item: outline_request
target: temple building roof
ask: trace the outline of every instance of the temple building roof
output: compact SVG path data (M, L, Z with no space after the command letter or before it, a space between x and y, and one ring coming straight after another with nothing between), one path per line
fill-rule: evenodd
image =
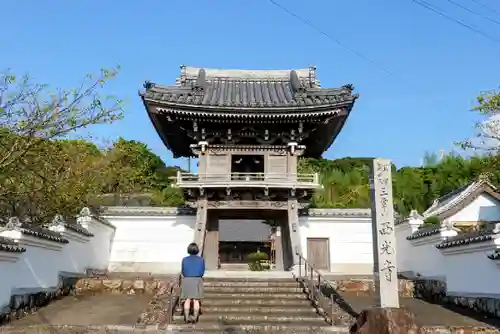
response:
M190 146L204 139L200 138L200 133L207 137L210 144L217 144L209 140L223 138L230 128L232 138L237 138L237 132L246 134L242 137L254 139L231 143L250 145L254 144L279 145L288 145L282 140L290 136L290 140L306 146L305 157L320 157L331 145L341 130L353 107L358 95L353 93L354 87L349 84L336 88L322 88L316 76L316 68L281 70L241 70L215 69L181 66L181 73L172 85L160 85L149 81L144 84L145 89L140 95L153 125L168 149L172 151L175 158L193 156ZM281 140L268 140L268 134L273 134Z
M308 111L316 111L346 105L352 105L358 96L352 93L353 89L352 85L329 89L321 88L315 74L315 68L291 70L233 70L209 69L181 66L181 74L175 85L165 86L159 85L149 82L145 84L146 91L140 95L146 101L179 108L222 110L242 110L250 112L277 111L281 109L287 112L295 110Z
M441 220L450 217L464 208L475 200L480 195L485 193L500 201L500 195L495 187L487 181L483 179L470 183L447 194L435 200L433 203L423 214L424 219L433 216L438 216Z

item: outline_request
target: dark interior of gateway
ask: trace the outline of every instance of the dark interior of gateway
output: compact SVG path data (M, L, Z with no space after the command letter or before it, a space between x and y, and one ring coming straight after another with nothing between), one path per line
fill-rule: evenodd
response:
M234 264L239 264L248 263L248 254L254 253L258 251L263 252L267 254L270 259L271 257L271 246L270 242L239 241L220 241L219 244L219 258L221 264L229 263Z

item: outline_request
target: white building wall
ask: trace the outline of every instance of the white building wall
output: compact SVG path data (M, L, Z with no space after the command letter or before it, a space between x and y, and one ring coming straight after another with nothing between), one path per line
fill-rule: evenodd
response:
M86 269L107 270L110 259L111 248L114 238L115 228L111 225L106 224L101 221L90 216L83 216L78 219L79 223L91 233L95 236L90 239L89 246L89 250Z
M16 269L17 268L16 263L21 255L23 253L4 252L0 250L0 271L1 275L0 294L0 314L7 313L9 304L11 298L13 285L17 278L18 273Z
M446 248L441 250L444 257L443 263L446 274L447 294L451 295L469 297L487 297L500 298L500 286L499 282L500 276L500 261L496 261L490 260L487 256L493 253L495 250L500 248L500 238L493 241Z
M448 218L452 222L466 222L489 221L500 221L500 206L498 201L489 194L484 193L479 196L471 203L454 215Z
M49 229L60 233L65 238L69 240L69 243L64 246L64 252L61 253L60 260L59 271L68 273L79 274L84 274L88 268L92 252L89 246L93 237L87 236L77 233L62 226L58 227L52 227Z
M411 253L414 247L406 238L412 234L414 230L410 224L405 222L395 226L396 246L397 264L398 272L402 273L411 272L415 269L414 268Z
M330 249L330 271L335 274L344 275L371 275L373 272L373 259L371 217L356 218L324 217L304 216L299 219L302 249L304 255L307 259L307 238L328 238Z
M180 269L180 264L183 257L187 255L187 246L193 241L195 224L195 216L181 216L170 215L168 216L108 216L104 218L116 227L110 254L108 269L115 272L140 272L163 273L178 273Z
M65 244L50 241L43 239L25 235L18 231L7 230L0 233L1 236L11 238L18 242L19 246L26 248L26 252L21 254L15 266L12 267L12 274L15 279L12 284L13 289L31 289L35 290L40 289L51 289L57 287L59 280L59 274L62 254Z

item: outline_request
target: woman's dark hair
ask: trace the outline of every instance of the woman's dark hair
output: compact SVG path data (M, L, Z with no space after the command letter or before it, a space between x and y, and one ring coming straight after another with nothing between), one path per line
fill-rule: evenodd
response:
M190 243L187 249L188 254L191 255L198 255L199 252L199 248L197 244L195 243Z

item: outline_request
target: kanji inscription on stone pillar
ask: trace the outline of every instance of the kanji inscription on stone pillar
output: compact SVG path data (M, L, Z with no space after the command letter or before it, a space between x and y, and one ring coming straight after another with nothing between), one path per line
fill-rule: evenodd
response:
M371 172L371 191L372 213L372 232L374 265L375 293L377 300L378 307L387 308L399 308L398 284L396 254L396 245L393 202L392 192L391 161L387 159L382 159L378 158L373 160L373 164Z

